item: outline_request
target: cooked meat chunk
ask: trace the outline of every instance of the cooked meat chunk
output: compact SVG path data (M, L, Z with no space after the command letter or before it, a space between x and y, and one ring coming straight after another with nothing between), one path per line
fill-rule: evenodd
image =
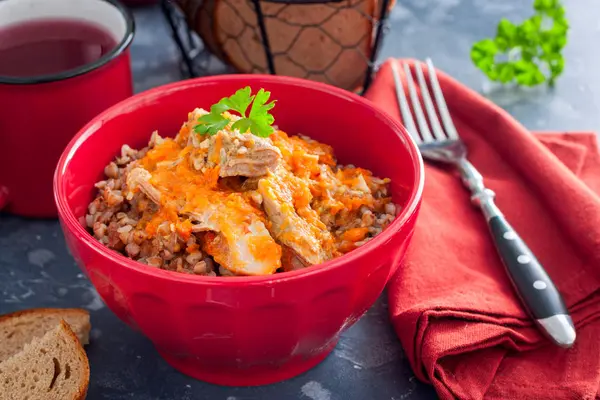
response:
M192 223L192 232L204 232L213 230L213 231L217 228L209 224L207 216L197 211L192 212L188 212L183 215L187 216Z
M293 178L284 172L283 167L275 173L269 173L267 177L260 180L257 188L262 197L265 211L271 222L271 231L277 240L292 249L305 264L319 264L331 258L331 254L323 248L322 243L330 238L330 234L320 221L311 223L299 215L294 205L293 193L289 183Z
M142 168L138 167L132 169L127 175L127 180L126 180L128 188L131 194L138 188L143 193L152 201L159 206L161 199L161 195L160 191L153 186L150 182L152 176L149 172Z
M184 213L192 222L192 232L208 232L205 236L204 251L210 255L224 268L236 274L245 275L256 275L273 274L281 265L281 248L272 237L259 216L250 212L250 208L231 207L231 201L224 199L223 203L214 201L201 209L197 209L192 212Z
M237 275L265 275L274 273L281 265L281 248L275 242L262 222L256 221L245 227L228 232L215 234L211 231L205 235L203 250L210 255L225 269Z
M242 134L235 132L220 131L215 135L210 138L208 154L208 162L220 165L219 176L222 177L237 176L252 177L258 177L266 175L269 170L274 170L278 164L281 158L281 154L278 148L274 146L266 139L247 134Z
M307 266L296 254L292 249L286 246L282 246L282 255L281 259L282 269L287 272L297 270L303 269Z

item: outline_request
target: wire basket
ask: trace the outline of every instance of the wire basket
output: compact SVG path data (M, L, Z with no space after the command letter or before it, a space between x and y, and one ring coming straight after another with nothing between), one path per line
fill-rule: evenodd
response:
M161 0L162 10L172 30L174 38L181 52L185 72L191 77L227 73L266 73L292 76L324 82L352 91L363 91L369 86L386 28L387 16L395 0Z

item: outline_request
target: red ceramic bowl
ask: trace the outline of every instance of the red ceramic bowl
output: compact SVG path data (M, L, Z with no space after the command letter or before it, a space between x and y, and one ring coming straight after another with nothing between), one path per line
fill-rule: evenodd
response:
M54 182L55 195L60 219L68 245L77 262L88 276L109 308L132 327L141 331L152 341L161 355L175 368L198 379L222 385L261 385L286 379L306 371L324 359L335 346L342 331L355 323L380 295L388 279L396 270L411 238L420 203L423 184L423 166L418 150L402 126L361 97L324 84L281 76L233 75L189 80L157 88L132 97L105 111L84 127L68 146L60 159ZM153 129L164 135L174 135L194 107L207 107L245 85L270 90L277 104L273 111L277 125L289 133L303 133L333 146L341 163L351 163L371 169L377 175L391 178L393 197L403 208L396 220L381 234L362 247L342 257L299 271L259 277L200 277L152 268L129 259L103 246L88 233L80 221L94 195L94 183L102 178L104 166L114 158L123 144L138 148L146 145Z

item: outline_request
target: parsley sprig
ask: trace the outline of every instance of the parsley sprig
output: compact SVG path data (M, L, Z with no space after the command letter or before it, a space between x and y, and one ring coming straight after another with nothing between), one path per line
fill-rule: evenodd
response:
M565 10L560 0L534 0L535 15L524 21L520 25L516 25L506 19L502 19L498 24L496 37L492 39L484 39L474 44L471 51L471 58L475 65L487 75L491 80L506 83L515 82L520 85L527 86L535 86L547 81L550 86L554 85L556 78L562 74L565 62L562 51L566 44L569 25L565 15Z
M275 101L268 102L271 93L261 88L255 95L251 95L251 87L246 87L235 92L232 96L223 98L217 103L211 106L209 114L204 115L198 119L199 124L195 128L195 132L205 135L213 135L227 126L231 121L222 115L226 111L230 112L234 111L238 113L241 118L232 124L232 130L238 130L242 133L251 133L260 137L267 137L275 131L272 125L275 119L269 112L275 105ZM247 113L249 106L251 110Z

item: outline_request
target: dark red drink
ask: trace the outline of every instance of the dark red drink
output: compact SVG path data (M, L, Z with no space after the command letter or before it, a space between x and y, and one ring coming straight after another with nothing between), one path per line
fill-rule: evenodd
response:
M68 19L40 19L16 24L0 29L0 76L11 77L29 77L54 74L74 69L96 61L101 57L114 49L117 44L111 34L100 27L93 24L81 21Z

